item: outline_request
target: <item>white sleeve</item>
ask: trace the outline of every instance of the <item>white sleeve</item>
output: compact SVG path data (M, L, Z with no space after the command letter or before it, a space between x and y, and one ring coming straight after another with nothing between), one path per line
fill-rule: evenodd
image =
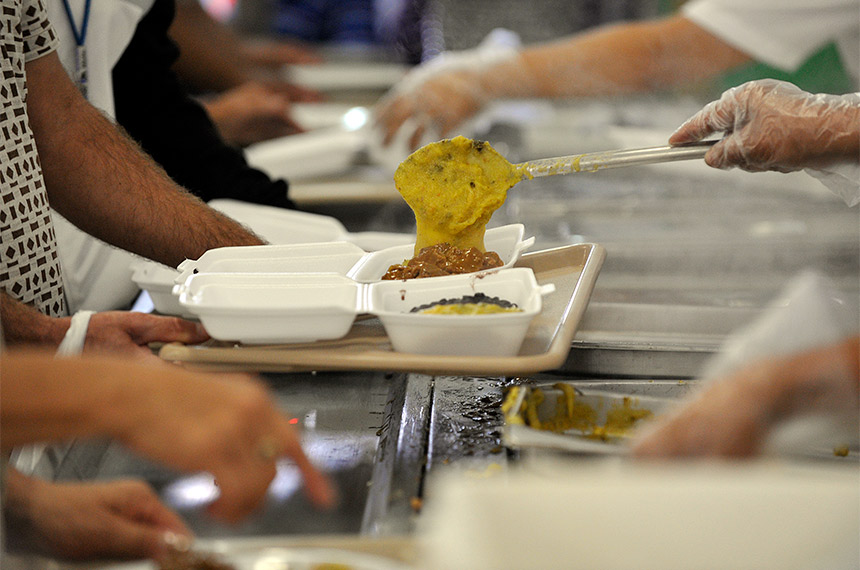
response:
M682 6L682 14L704 29L759 61L787 71L794 71L809 57L826 44L852 33L860 24L860 7L857 0L693 0Z

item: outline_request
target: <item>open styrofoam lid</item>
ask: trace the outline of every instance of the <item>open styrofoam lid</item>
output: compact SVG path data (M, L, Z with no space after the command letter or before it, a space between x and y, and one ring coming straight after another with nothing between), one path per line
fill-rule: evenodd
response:
M187 260L179 265L179 274L173 277L176 284L183 284L190 275L211 272L238 272L242 273L265 272L283 273L292 272L327 272L345 275L356 281L368 283L378 281L391 265L401 263L413 256L414 244L395 246L374 252L367 253L354 244L342 241L316 243L226 247L207 251L197 260ZM486 230L485 238L486 250L498 252L504 267L510 267L516 262L522 252L534 243L534 238L523 239L524 229L523 224L512 224Z

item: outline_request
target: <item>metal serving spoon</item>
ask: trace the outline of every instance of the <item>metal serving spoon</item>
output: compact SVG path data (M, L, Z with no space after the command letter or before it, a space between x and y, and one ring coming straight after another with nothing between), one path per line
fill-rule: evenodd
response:
M679 145L614 150L533 160L514 165L514 167L522 171L525 179L561 174L592 172L603 169L642 165L702 158L717 141L709 140Z

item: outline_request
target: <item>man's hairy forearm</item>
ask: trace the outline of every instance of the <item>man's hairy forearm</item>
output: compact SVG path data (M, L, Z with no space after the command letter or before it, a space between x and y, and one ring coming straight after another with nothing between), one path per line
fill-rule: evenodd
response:
M36 139L50 202L55 209L86 232L114 245L172 266L188 258L197 258L208 249L232 245L253 245L264 243L249 230L211 208L177 185L132 141L83 99L69 80L54 53L27 63L28 83L28 114Z

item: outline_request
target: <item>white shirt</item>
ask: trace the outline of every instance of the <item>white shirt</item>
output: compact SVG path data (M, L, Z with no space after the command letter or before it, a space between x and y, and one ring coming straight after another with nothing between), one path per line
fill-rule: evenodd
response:
M704 29L759 61L789 72L794 71L812 55L830 42L835 42L844 66L856 83L860 78L860 0L692 0L682 7L683 15Z
M58 253L63 272L63 283L69 310L73 313L81 309L110 310L128 307L139 291L132 281L130 265L135 258L131 253L112 247L81 231L57 213L51 211L59 244ZM140 20L150 9L154 0L91 0L89 21L85 38L88 80L87 96L89 102L112 118L115 114L112 80L112 71L131 40ZM61 62L69 75L75 77L76 40L62 0L45 0L49 18L60 41L57 52ZM69 0L75 26L80 31L83 20L85 0Z
M112 70L132 38L139 20L148 12L154 0L91 0L90 12L85 39L87 58L88 86L88 100L96 107L113 117L114 109L112 78ZM73 76L75 70L76 42L74 34L63 4L63 0L45 0L48 16L60 41L57 52L61 62L69 74ZM76 29L81 32L85 4L85 0L68 0Z

